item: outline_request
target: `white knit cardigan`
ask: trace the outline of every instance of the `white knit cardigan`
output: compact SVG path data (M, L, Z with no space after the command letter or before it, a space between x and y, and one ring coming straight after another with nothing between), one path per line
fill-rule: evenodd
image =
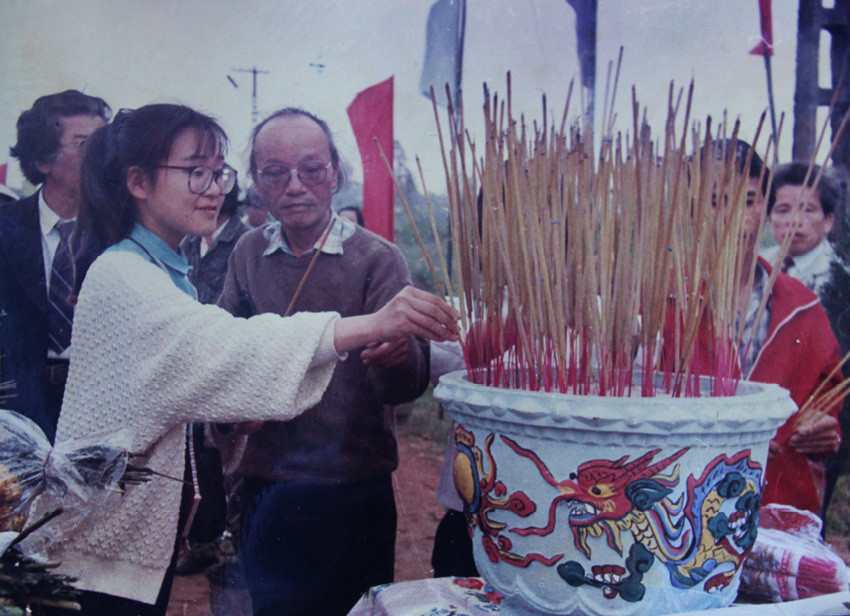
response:
M57 442L105 431L128 429L132 432L132 452L147 452L147 465L168 476L182 478L184 470L185 424L194 421L287 420L318 403L331 378L338 356L332 343L336 313L300 314L287 318L267 314L241 320L212 305L202 305L175 287L167 273L135 253L107 251L90 267L76 309L69 377L57 430ZM117 506L99 513L69 538L54 545L50 556L61 561L61 572L78 578L77 587L154 604L174 549L181 495L181 483L156 477L150 483L129 487Z

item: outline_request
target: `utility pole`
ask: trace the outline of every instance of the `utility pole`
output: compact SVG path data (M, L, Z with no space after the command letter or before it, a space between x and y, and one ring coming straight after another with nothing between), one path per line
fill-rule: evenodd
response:
M230 69L234 72L244 72L252 74L252 127L256 127L258 120L257 89L257 78L258 74L269 74L269 71L261 70L255 66L249 69L242 69L238 68ZM228 80L236 87L238 87L233 79L228 76Z

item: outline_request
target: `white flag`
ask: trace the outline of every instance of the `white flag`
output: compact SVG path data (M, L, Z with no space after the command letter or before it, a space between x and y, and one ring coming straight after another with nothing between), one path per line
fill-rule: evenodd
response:
M458 74L461 69L462 59L465 0L437 0L430 9L427 25L425 58L420 83L420 89L425 96L430 98L430 88L433 86L439 104L446 105L445 87L448 83L453 91L459 86Z

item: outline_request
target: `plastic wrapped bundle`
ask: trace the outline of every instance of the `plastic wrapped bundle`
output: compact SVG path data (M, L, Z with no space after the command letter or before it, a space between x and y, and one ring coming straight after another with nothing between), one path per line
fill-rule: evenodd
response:
M79 605L74 602L79 593L70 585L74 579L54 572L57 563L44 560L43 553L44 544L79 527L92 511L109 505L108 500L117 500L124 483L145 480L150 471L128 467L130 456L125 446L129 441L126 433L99 434L85 440L60 443L54 448L37 425L24 416L12 411L0 410L0 614L27 614L30 605L79 610Z
M757 603L789 601L848 590L850 579L845 563L821 538L822 521L815 515L789 506L772 504L761 508L758 536L752 551L744 562L738 600Z
M62 442L54 449L37 425L29 419L13 411L0 410L0 531L21 531L32 505L39 496L45 503L38 508L43 512L60 507L65 511L60 524L66 527L96 508L104 506L105 501L121 491L130 456L125 446L129 441L127 433L98 434L81 441ZM128 478L143 480L144 472L143 468L140 476L133 472Z

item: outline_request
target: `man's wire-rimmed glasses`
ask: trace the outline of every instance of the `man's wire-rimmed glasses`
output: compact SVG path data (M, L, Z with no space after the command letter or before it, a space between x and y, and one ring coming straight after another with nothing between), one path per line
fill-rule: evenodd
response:
M306 186L311 187L317 186L323 183L327 177L328 170L332 167L332 161L325 164L318 162L309 162L299 165L295 170L283 165L275 164L270 164L256 171L257 182L269 190L279 190L288 188L294 171L297 174L299 181Z

